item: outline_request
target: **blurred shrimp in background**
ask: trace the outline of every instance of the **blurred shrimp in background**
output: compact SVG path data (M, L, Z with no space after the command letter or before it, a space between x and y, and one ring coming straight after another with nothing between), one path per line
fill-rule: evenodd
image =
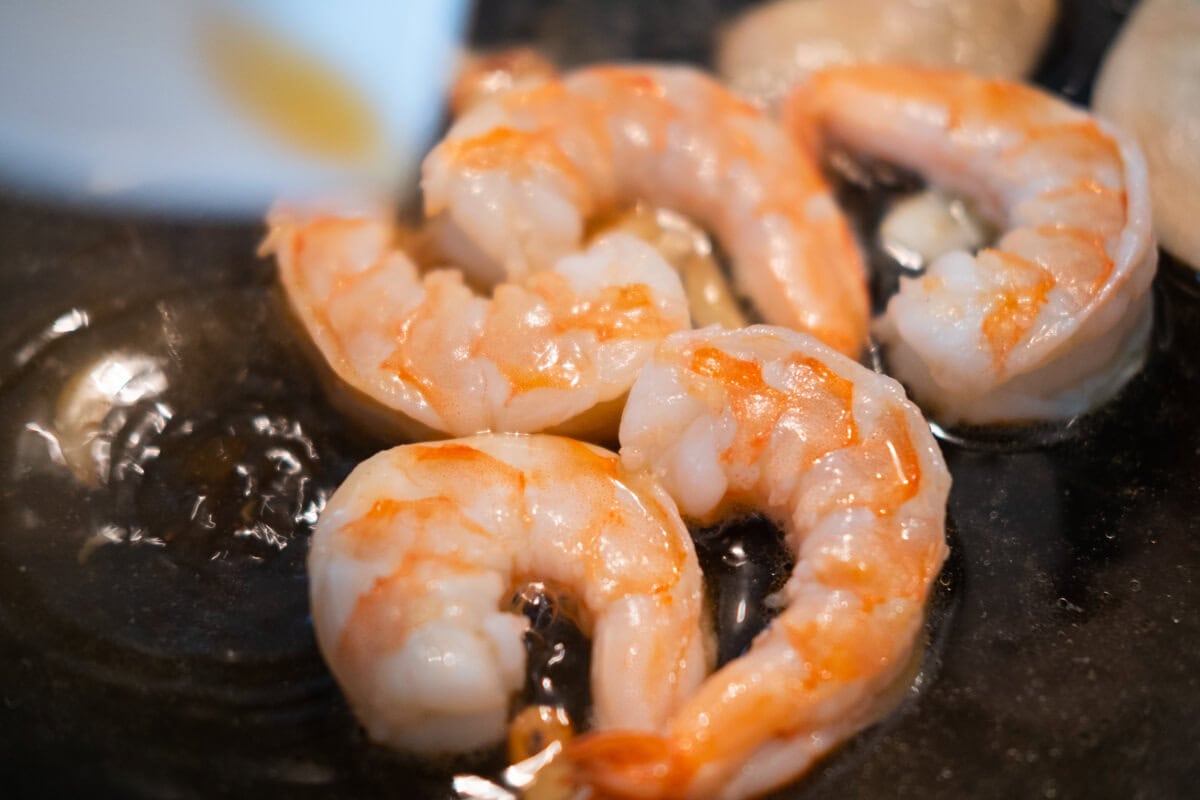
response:
M365 191L393 193L412 182L414 171L439 122L456 46L469 6L468 0L353 0L335 4L303 0L116 0L98 4L83 0L0 4L0 188L68 202L167 213L259 217L279 195L296 198Z
M1057 15L1057 0L774 0L747 9L723 29L715 55L717 72L738 92L763 107L778 108L789 89L822 68L845 64L890 62L935 67L956 67L987 76L1017 78L1032 73Z

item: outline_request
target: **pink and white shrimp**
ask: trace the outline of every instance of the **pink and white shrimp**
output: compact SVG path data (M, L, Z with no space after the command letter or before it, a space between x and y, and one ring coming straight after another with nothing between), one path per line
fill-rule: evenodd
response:
M566 751L580 782L616 797L740 798L762 793L793 780L825 752L877 718L887 691L907 666L922 624L927 596L947 553L943 518L951 479L924 419L893 379L874 373L803 334L767 325L730 331L712 328L667 336L634 384L621 425L621 460L629 470L649 470L669 491L686 517L708 523L733 510L760 509L780 524L798 561L782 594L787 606L744 654L710 676L658 733L607 731L579 738Z
M466 439L402 446L380 453L358 466L332 497L315 531L309 561L314 628L323 654L372 740L419 754L458 753L493 744L505 736L511 699L524 683L526 617L506 609L505 601L518 581L543 580L560 586L579 600L592 642L591 682L596 726L656 730L695 688L708 668L701 623L702 578L691 540L670 498L649 476L626 473L615 453L558 437L491 434Z
M547 268L582 246L590 221L639 201L684 214L712 231L731 257L735 281L768 321L808 331L846 353L857 355L865 342L868 312L864 269L848 227L818 169L775 122L696 70L682 67L641 68L604 66L585 69L526 91L509 92L469 109L428 157L422 170L426 212L438 225L450 225L475 249L474 259L462 248L459 256L481 281L513 280Z
M495 288L490 299L475 294L458 270L436 270L423 275L395 243L395 225L382 213L351 217L308 215L279 210L269 218L270 231L263 250L277 255L280 278L291 305L328 364L341 380L386 410L393 425L408 436L466 435L482 431L553 431L606 439L614 434L622 401L638 370L662 335L689 327L687 302L677 274L651 246L628 234L616 233L596 239L585 251L565 256L550 269Z
M791 126L815 148L830 140L855 151L918 171L939 188L968 198L1002 233L993 246L973 252L958 249L935 258L923 277L903 279L876 331L887 348L888 364L926 410L944 423L979 423L1070 418L1110 398L1141 368L1153 311L1149 289L1157 264L1145 164L1135 143L1110 125L1032 87L957 72L894 66L856 66L821 71L791 96L785 113Z

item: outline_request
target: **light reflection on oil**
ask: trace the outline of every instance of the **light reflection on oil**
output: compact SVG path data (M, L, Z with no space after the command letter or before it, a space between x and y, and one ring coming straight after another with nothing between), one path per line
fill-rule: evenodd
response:
M12 359L15 366L19 368L24 366L29 362L50 343L64 336L84 329L89 325L90 319L87 311L79 309L72 308L55 319L40 332L30 338L17 350Z
M127 422L129 409L138 403L161 395L167 389L167 378L160 360L142 353L117 351L100 356L69 379L58 397L53 429L65 462L80 483L92 488L105 483L109 476L113 439ZM159 418L163 424L172 417L172 410L164 404L158 404Z

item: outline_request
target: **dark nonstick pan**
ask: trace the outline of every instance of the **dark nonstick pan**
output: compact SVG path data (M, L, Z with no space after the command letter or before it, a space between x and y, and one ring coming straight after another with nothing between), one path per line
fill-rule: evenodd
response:
M385 444L346 422L330 404L274 287L273 266L253 256L260 231L251 227L88 216L10 197L0 201L0 793L6 797L291 798L452 797L455 765L412 763L367 742L316 652L309 619L304 565L308 532L325 499L353 465ZM949 508L952 554L934 595L922 670L896 711L831 755L780 796L792 798L959 797L1194 797L1200 774L1200 352L1200 285L1192 271L1165 257L1155 285L1155 334L1147 368L1112 404L1066 425L984 434L942 443L955 482ZM630 57L705 61L714 27L742 2L496 0L479 4L473 35L483 45L533 39L576 61ZM1037 81L1079 102L1086 100L1096 68L1129 3L1068 1ZM125 393L89 417L101 433L99 450L65 449L49 432L83 395L83 376L124 375ZM728 592L763 592L773 574L737 571L719 548L772 537L754 520L707 537L709 575ZM484 755L468 767L486 774L497 761Z

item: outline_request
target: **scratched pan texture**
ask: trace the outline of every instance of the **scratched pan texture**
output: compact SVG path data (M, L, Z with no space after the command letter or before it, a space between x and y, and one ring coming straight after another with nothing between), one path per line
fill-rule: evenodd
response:
M3 797L451 797L449 773L435 765L410 763L366 742L318 657L309 624L303 564L312 517L352 465L382 445L333 411L274 290L272 267L252 255L260 232L249 228L92 217L9 198L0 201L0 772ZM953 554L935 592L921 677L894 713L847 744L779 796L791 798L964 797L1194 797L1200 766L1200 425L1193 419L1200 404L1200 286L1190 272L1167 259L1157 280L1154 347L1145 370L1110 406L1063 427L943 445L955 482L949 505ZM714 26L743 3L615 0L494 0L479 5L473 36L484 45L533 39L567 62L607 58L708 59ZM1099 60L1129 4L1068 2L1037 80L1073 99L1085 102ZM106 446L83 460L55 449L55 423L78 376L100 364L136 377L122 402L98 420Z

